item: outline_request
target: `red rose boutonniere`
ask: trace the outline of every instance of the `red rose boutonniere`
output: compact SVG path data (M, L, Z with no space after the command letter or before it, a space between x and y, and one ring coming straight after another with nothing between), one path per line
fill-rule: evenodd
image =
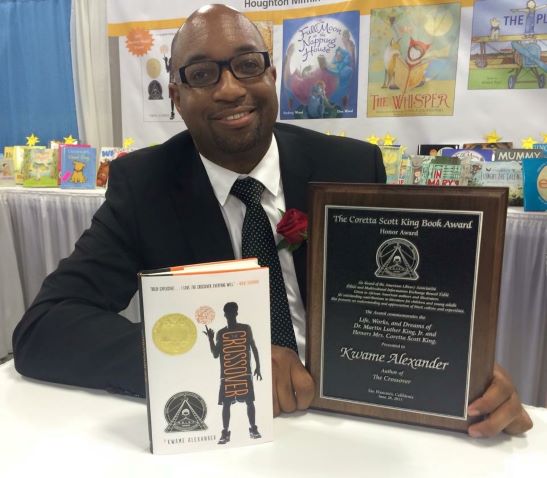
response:
M284 237L278 244L277 247L278 250L285 248L292 252L298 248L307 238L308 219L306 214L297 209L291 208L285 212L281 211L282 217L276 228L277 233Z

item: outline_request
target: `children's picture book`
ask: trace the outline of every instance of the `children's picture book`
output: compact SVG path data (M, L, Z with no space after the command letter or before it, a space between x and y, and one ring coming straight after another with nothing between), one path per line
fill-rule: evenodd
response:
M436 156L424 155L409 155L409 165L406 171L406 175L404 180L404 184L409 185L415 185L424 184L422 180L422 171L424 163L427 164L427 162L434 158Z
M445 3L433 5L411 5L389 6L385 8L372 8L370 16L370 32L367 107L367 117L433 116L452 116L454 111L456 78L460 29L461 4L457 2Z
M474 2L471 38L468 89L472 90L489 89L541 89L545 87L545 73L547 69L547 29L546 2L538 0L483 0Z
M451 148L455 149L459 148L459 144L420 144L417 151L418 155L427 156L437 156L442 148Z
M14 172L16 184L22 184L23 180L22 169L24 158L24 150L25 146L21 145L15 145L11 147L12 149L13 171Z
M102 147L99 156L99 161L97 171L96 187L105 188L108 186L108 180L109 174L110 164L113 160L124 156L135 149L131 148L106 147Z
M506 160L504 161L493 161L489 162L479 161L474 162L468 184L470 186L486 186L507 187L509 190L508 205L513 206L523 206L523 182L522 167L520 161L514 161Z
M23 184L23 166L25 158L29 156L32 149L45 149L45 146L28 146L14 145L13 148L13 164L15 176L16 184L21 185Z
M399 180L401 171L401 166L403 158L403 149L399 146L390 146L383 145L379 146L382 153L383 162L385 167L386 173L386 184L399 184Z
M464 143L462 146L463 149L484 149L503 150L507 150L513 148L513 142L487 142L485 143Z
M490 149L462 149L442 148L442 155L448 157L452 156L457 157L461 159L473 160L486 161L492 161L494 152Z
M150 446L151 452L157 454L170 454L251 445L272 441L273 437L271 350L270 330L269 283L268 269L259 266L257 259L242 259L232 261L182 266L139 273L139 282L145 353L145 365Z
M3 152L9 154L0 155L0 187L15 186L15 176L13 166L13 162L12 151L11 147L5 147Z
M535 158L524 159L522 165L523 169L524 191L524 211L547 211L547 157Z
M404 153L403 152L400 166L398 184L405 184L409 177L411 168L411 161L410 156Z
M64 145L60 150L60 187L64 189L94 189L96 178L96 148L88 147L80 145Z
M283 54L282 77L280 95L280 119L285 120L296 119L351 118L357 117L357 105L360 11L346 11L321 16L284 20L283 25Z
M421 164L421 172L419 184L441 186L462 186L467 185L467 181L461 159L457 157L436 156L429 159L425 159Z
M9 159L13 160L13 153L14 147L12 146L6 146L4 147L3 156L6 159L10 158Z
M520 163L523 159L528 158L538 158L543 156L543 153L541 151L534 149L510 149L506 150L494 150L492 161L516 161Z
M57 187L58 183L58 167L57 150L47 148L45 149L32 149L25 156L22 170L24 187Z
M58 164L57 168L59 172L58 183L59 187L61 183L61 172L64 150L66 148L88 148L91 146L88 144L77 144L71 143L69 144L65 143L61 143L53 142L53 149L58 149L57 159L58 157Z
M113 160L117 158L122 148L114 147L102 147L99 153L97 173L96 180L96 186L105 188L107 187L109 171L110 163Z

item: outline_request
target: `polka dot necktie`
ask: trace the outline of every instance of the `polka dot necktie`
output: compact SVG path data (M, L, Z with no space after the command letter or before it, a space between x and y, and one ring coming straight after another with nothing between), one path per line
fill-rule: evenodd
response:
M276 245L269 220L260 202L265 185L250 177L239 179L233 185L230 193L242 201L246 207L242 230L242 258L257 257L260 265L269 267L271 340L273 344L288 347L298 352L284 283Z

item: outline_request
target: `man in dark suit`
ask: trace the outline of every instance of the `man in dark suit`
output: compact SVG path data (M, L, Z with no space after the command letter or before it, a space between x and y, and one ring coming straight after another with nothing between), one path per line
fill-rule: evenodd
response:
M204 7L190 16L173 40L171 60L175 77L169 92L188 129L159 146L139 150L112 163L106 201L96 213L91 226L78 241L73 252L48 278L14 333L15 366L21 374L43 380L109 390L118 393L144 396L144 376L140 326L127 321L117 313L126 307L137 288L137 271L177 265L230 259L241 255L241 226L246 206L228 192L238 177L250 175L266 185L262 202L273 225L276 207L306 209L307 182L318 181L385 182L385 173L378 147L347 138L334 138L289 125L275 123L278 107L275 85L276 71L270 64L264 41L252 23L229 7L217 5ZM491 435L503 430L518 434L532 426L509 379L497 369L491 386L482 398L470 405L470 414L490 414L488 418L469 428L472 435ZM308 408L314 393L313 381L293 349L272 345L274 414ZM291 254L285 249L279 255L298 344L303 347L306 245Z

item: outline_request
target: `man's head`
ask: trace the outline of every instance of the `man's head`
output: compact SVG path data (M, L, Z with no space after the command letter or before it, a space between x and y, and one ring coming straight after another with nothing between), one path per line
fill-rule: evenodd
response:
M233 302L229 302L224 305L223 311L224 309L224 314L226 318L229 323L233 321L234 321L234 323L238 313L238 307L237 303Z
M225 167L241 172L249 172L264 155L270 144L278 107L275 85L276 72L274 67L268 67L261 75L238 80L226 65L221 66L219 81L215 84L203 87L193 87L181 81L179 68L201 61L227 61L243 53L268 51L264 41L257 29L246 17L232 8L222 5L211 5L201 8L193 13L177 33L172 44L171 61L174 83L170 85L170 92L176 108L186 124L199 151L207 158Z

